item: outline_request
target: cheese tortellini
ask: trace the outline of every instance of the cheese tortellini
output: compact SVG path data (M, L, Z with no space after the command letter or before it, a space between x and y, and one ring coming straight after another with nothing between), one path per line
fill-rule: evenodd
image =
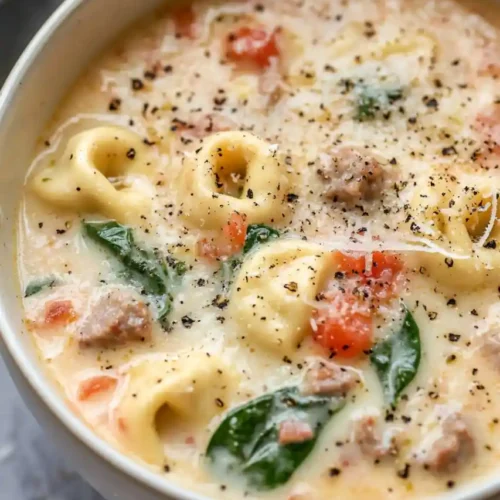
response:
M246 216L248 223L262 223L276 221L284 216L285 203L286 171L276 158L276 153L270 145L250 133L234 131L214 134L205 140L204 145L194 158L186 158L183 171L182 188L180 194L184 213L193 225L209 229L220 229L226 224L232 213L237 212Z
M332 254L318 245L296 240L281 240L269 244L252 254L244 263L233 286L229 312L234 320L239 324L248 340L278 353L292 352L308 333L315 297L323 286L327 276L327 271L331 271L333 261Z
M499 186L495 184L492 178L483 174L463 172L454 173L444 170L433 171L428 177L424 177L412 200L413 216L411 220L411 228L413 232L423 236L443 249L449 256L439 253L418 253L418 258L433 277L447 284L463 287L473 287L493 279L498 280L497 274L500 270L500 225L498 219L497 195Z
M172 418L180 418L184 421L193 421L193 428L206 426L210 419L220 412L231 396L231 388L237 384L236 374L217 356L199 352L174 359L146 359L130 368L128 372L129 379L124 393L116 410L115 417L120 424L121 440L129 450L146 462L155 465L162 465L165 457L164 445L160 438L156 425L156 418L159 411L165 406Z
M122 128L111 126L103 126L79 133L70 139L63 155L55 166L43 169L33 180L33 188L40 198L58 207L78 212L96 212L122 222L134 220L149 211L151 202L151 193L142 186L138 188L137 178L148 173L148 152L140 137L135 133Z

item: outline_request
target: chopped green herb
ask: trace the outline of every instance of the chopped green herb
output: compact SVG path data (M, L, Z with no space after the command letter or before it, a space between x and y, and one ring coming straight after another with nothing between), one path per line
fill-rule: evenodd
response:
M355 89L356 97L356 108L355 119L359 121L367 121L374 120L380 112L388 111L389 106L403 97L403 89L398 87L387 88L364 85L356 85Z

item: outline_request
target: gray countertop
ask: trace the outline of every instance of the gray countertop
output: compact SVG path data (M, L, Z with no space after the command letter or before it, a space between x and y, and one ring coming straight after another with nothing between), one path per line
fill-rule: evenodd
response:
M0 407L0 500L101 500L103 499L60 459L59 455L22 402L1 360L0 361L0 393L2 400ZM0 85L4 80L20 53L38 28L62 0L0 0Z

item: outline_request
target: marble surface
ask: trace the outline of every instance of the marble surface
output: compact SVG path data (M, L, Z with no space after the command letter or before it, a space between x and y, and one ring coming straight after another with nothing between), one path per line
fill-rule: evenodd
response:
M0 500L104 500L63 462L21 400L0 359L0 394L2 401L0 408ZM0 0L0 84L2 83L24 47L45 19L62 0Z

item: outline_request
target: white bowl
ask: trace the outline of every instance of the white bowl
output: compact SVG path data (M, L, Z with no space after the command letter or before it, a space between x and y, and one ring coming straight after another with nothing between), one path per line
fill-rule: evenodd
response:
M41 29L22 55L0 93L0 284L0 349L9 370L24 400L50 438L84 478L107 499L134 500L158 500L173 499L202 500L202 497L172 484L166 475L162 477L121 454L94 434L65 404L59 392L45 374L37 359L29 335L22 326L21 292L19 287L15 261L18 208L25 176L36 142L44 130L45 125L74 81L96 55L133 21L160 4L164 0L66 0ZM500 491L500 476L453 491L439 497L457 500L488 498Z

